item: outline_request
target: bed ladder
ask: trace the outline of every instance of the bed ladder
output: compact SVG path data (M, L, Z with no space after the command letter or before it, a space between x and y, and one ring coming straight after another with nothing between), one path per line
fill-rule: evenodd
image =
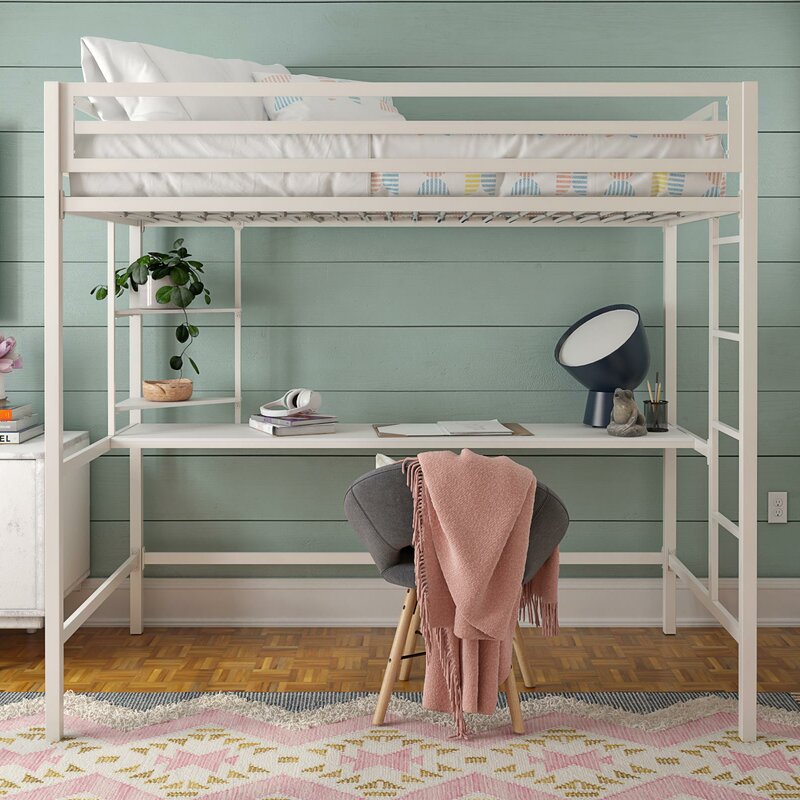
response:
M739 734L742 739L751 741L755 738L757 701L757 438L756 404L757 400L757 324L756 315L757 268L755 244L748 241L750 222L744 209L739 219L739 235L720 236L720 218L709 219L709 260L708 449L708 597L725 618L720 620L738 642L738 676ZM736 330L720 327L720 250L728 246L738 246L738 324ZM733 536L738 544L738 615L734 618L721 604L719 598L719 529ZM738 351L738 426L724 422L720 415L720 358L721 342L730 342ZM738 457L738 520L734 522L720 510L720 437L736 441Z

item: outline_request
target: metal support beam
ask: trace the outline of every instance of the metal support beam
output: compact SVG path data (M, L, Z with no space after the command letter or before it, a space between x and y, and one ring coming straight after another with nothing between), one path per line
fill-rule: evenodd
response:
M677 544L677 452L673 449L663 451L662 464L662 631L670 636L676 632L676 618L677 588L676 575L670 564L670 556L676 552ZM665 366L664 371L664 398L668 401L667 420L670 426L677 425L677 226L665 226L663 230L663 285Z
M234 394L235 398L234 413L234 423L241 423L242 390L241 367L241 347L242 325L241 309L242 305L241 290L242 244L241 244L243 224L238 224L233 226L234 242L234 307L237 309L234 314Z
M143 632L143 472L143 460L141 448L130 448L129 459L129 501L130 505L129 520L129 553L137 556L136 566L130 573L129 587L130 595L130 634L139 634ZM141 397L142 377L142 347L143 319L141 315L131 317L129 321L129 380L131 397ZM143 228L129 228L129 261L133 263L142 253ZM142 411L134 409L129 412L129 424L134 425L142 422Z
M739 232L739 329L741 337L739 348L739 432L738 526L740 530L739 551L739 603L738 616L740 632L738 673L739 685L739 736L745 741L755 741L757 724L757 543L758 444L757 434L758 368L758 165L758 86L756 82L746 82L742 84L741 103L743 168L740 176L741 208Z
M63 525L62 521L63 425L63 238L60 133L63 100L60 83L46 82L44 92L44 328L45 488L44 516L45 532L45 717L46 737L49 742L59 741L63 735L64 656L62 638L63 613Z

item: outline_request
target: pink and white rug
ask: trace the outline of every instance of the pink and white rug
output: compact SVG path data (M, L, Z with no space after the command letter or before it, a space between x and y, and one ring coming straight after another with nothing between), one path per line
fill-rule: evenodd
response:
M24 800L147 800L167 798L213 798L217 800L353 800L357 798L412 798L416 800L565 800L569 798L613 798L617 800L735 800L800 798L800 710L780 703L759 707L759 740L747 745L737 737L735 699L708 695L663 703L601 702L550 694L523 701L527 733L515 737L503 708L492 717L471 717L472 734L468 741L453 741L448 717L423 710L416 699L395 696L385 726L371 726L375 695L346 700L334 695L300 710L238 695L208 694L153 707L68 693L66 700L66 727L69 738L54 746L45 741L41 695L0 704L0 796Z

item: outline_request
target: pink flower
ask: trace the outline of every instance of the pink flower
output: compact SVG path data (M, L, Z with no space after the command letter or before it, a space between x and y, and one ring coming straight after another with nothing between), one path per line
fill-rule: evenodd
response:
M22 358L15 352L16 340L12 337L4 337L0 334L0 373L7 374L13 370L22 368Z
M0 358L4 357L11 353L16 345L16 340L12 337L8 337L6 338L0 335Z

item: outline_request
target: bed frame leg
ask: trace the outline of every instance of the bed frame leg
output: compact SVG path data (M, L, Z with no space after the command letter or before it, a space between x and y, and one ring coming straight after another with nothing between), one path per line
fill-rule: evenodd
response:
M677 584L676 575L669 563L670 555L675 553L677 545L677 453L675 449L664 451L662 462L662 611L662 632L673 636L676 632L676 614ZM663 231L663 283L665 362L664 367L665 397L668 401L667 420L671 427L677 423L677 226L664 226Z
M143 582L144 560L143 525L143 457L141 448L131 448L129 455L129 501L130 505L129 552L139 556L137 566L129 575L130 633L136 635L143 633ZM129 389L131 397L140 397L142 382L142 343L143 333L141 316L131 316L129 320ZM128 258L131 263L143 253L143 228L139 226L129 228L129 249ZM134 410L129 413L129 424L139 424L142 420L141 410Z
M143 633L143 579L144 559L143 536L143 460L141 448L131 448L129 456L130 484L129 488L130 496L130 553L138 555L137 565L131 572L129 577L130 595L130 634L137 635Z
M61 84L47 81L44 96L44 314L45 461L44 556L45 584L45 719L46 737L49 742L59 742L63 736L64 647L62 482L63 468L63 221L61 212L62 176L60 157L60 134L64 115Z

